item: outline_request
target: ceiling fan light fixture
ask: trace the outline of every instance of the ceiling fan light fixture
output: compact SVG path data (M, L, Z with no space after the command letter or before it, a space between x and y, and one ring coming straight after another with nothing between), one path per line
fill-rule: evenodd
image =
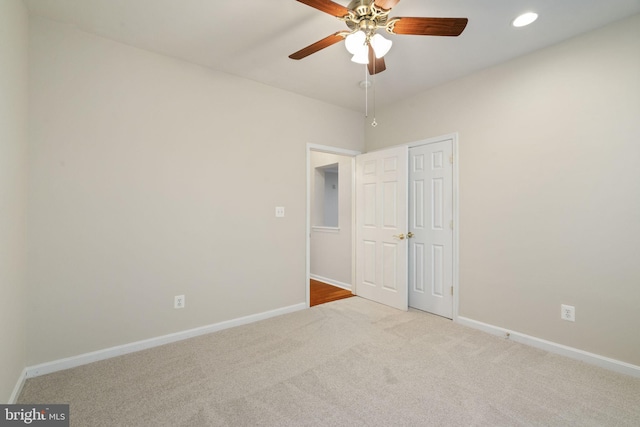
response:
M522 14L516 18L512 21L512 25L517 28L526 26L532 23L537 20L538 16L538 14L534 12L528 12Z
M371 38L370 42L375 54L376 58L381 58L385 56L389 51L393 43L392 41L385 38L377 33Z
M356 63L361 64L367 65L369 62L368 47L364 45L363 45L361 49L356 52L353 56L351 60Z
M345 47L352 55L356 55L365 44L366 42L366 34L362 31L358 31L354 33L347 36L345 40Z
M386 70L385 57L393 42L375 33L384 29L387 33L394 34L429 36L444 36L453 37L458 36L464 31L468 22L467 18L402 17L389 18L389 13L400 0L351 0L346 7L334 0L296 0L302 3L335 17L344 22L348 30L338 31L289 55L290 59L299 60L335 44L344 41L345 47L352 56L352 61L367 65L366 70L372 76ZM344 0L340 3L348 2Z

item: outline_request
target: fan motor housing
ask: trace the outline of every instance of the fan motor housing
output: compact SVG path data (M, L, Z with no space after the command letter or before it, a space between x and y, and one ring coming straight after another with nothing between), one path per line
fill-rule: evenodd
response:
M347 7L350 11L349 15L343 18L351 31L363 30L365 33L369 34L379 28L385 27L388 17L388 11L384 11L376 7L373 0L352 0Z
M358 16L365 16L369 14L370 8L371 0L352 0L347 7L350 10L354 12Z

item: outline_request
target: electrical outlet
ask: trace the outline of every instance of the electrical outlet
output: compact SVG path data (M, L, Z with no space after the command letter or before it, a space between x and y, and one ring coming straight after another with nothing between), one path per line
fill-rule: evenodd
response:
M179 295L174 297L174 308L178 309L180 308L184 308L185 306L185 296L183 295Z
M285 208L283 207L276 207L275 210L275 216L278 217L284 217L285 215Z
M575 322L575 307L573 306L561 304L561 319L564 320L568 321Z

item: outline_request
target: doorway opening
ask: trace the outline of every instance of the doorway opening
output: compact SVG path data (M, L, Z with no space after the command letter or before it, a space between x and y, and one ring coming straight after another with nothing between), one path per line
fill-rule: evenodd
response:
M355 257L354 243L355 157L360 152L313 144L307 144L307 224L306 297L307 307L311 307L311 284L314 283L314 302L342 295L350 295L355 294L353 261ZM319 289L323 289L320 299L316 298Z
M306 304L310 307L310 279L351 290L352 294L367 298L367 287L379 286L382 290L377 293L394 292L398 294L398 303L402 303L402 309L407 310L409 305L409 286L420 292L427 289L434 296L445 300L448 312L442 315L430 307L425 310L457 321L459 302L459 199L457 134L450 134L372 152L362 155L358 152L311 144L307 144L307 193ZM337 181L341 184L346 180L350 186L350 201L344 202L339 198L338 205L351 205L350 219L344 220L339 219L337 226L314 226L311 219L315 166L323 166L310 161L315 153L344 155L351 163L351 173L338 173ZM335 233L344 224L350 225L349 255L341 255L340 260L349 262L351 274L344 274L344 282L322 276L316 271L311 244L313 237ZM392 206L404 206L406 210L392 215L392 208L384 209L381 215L368 215L366 206L378 205L373 200L392 200L392 195L408 195L404 200L397 200ZM426 236L421 242L417 232L419 222L430 225L436 231L446 231L448 244L438 243L433 236ZM409 191L410 175L407 170L399 172L398 167L402 163L411 163L416 171L431 165L431 175L425 176L421 185L413 182L422 179L414 176L411 185L413 189ZM375 170L398 175L394 185L386 178L381 181L381 185L363 184L364 175L374 175ZM380 224L382 235L364 239L362 233L357 233L365 222L370 227L384 218L384 224ZM431 212L436 215L425 215L422 222L414 217L409 221L408 211L416 211L415 203L418 198L431 201L430 205L424 205L420 211L426 213ZM364 262L364 267L356 265L378 253L384 255L379 263ZM409 151L418 152L417 147L429 146L429 151L409 159ZM389 220L404 218L404 223L391 229ZM410 242L421 243L421 249L414 245L409 255L406 250ZM448 178L434 175L439 169L447 170ZM432 189L431 193L413 191L419 186ZM356 210L356 188L359 192L358 203L365 204ZM391 275L393 265L404 270ZM399 148L404 152L400 157L391 154ZM381 241L380 250L373 251L374 243ZM328 259L334 252L330 251L315 251L319 254L329 254ZM355 174L356 155L361 165ZM409 256L415 259L409 268ZM325 165L339 162L328 160ZM384 301L378 301L388 305L397 306ZM380 194L374 189L380 186ZM370 267L380 265L380 269ZM444 145L447 149L438 149Z

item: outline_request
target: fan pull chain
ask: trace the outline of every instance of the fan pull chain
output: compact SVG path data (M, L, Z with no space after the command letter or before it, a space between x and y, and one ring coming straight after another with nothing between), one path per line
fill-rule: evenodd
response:
M365 118L369 117L368 116L368 91L369 83L368 78L367 67L365 64L364 68L365 74Z
M375 97L376 91L375 77L376 73L376 63L375 58L374 56L373 63L373 73L372 77L373 95L373 120L371 124L371 126L375 128L378 124L376 120L376 95Z

